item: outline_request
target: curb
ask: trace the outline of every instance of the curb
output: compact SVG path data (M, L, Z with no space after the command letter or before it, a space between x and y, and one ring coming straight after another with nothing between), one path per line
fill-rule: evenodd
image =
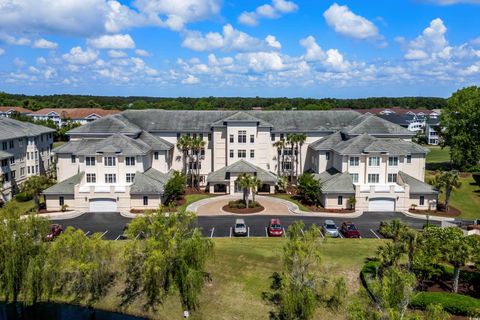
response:
M144 216L144 214L140 213L139 214L135 214L128 212L124 212L120 211L119 214L124 217L127 218L133 219L140 216Z
M448 217L444 217L436 216L431 215L427 217L427 215L419 214L413 214L407 211L401 211L402 214L408 217L416 219L423 220L438 221L440 222L445 221L449 222L454 221L455 221L455 218Z
M45 218L51 220L67 220L75 218L80 216L84 214L86 212L78 211L75 211L71 212L67 212L69 213L62 212L48 213L40 214L36 214L37 217ZM25 215L22 217L26 217Z

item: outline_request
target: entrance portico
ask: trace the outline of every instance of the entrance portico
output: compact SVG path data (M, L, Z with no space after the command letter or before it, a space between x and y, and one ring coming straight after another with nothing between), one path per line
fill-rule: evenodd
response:
M241 174L246 173L257 177L262 182L262 186L259 189L259 193L268 193L272 194L275 193L275 187L277 180L277 176L273 173L259 167L249 162L242 159L226 167L220 169L209 174L207 180L209 193L237 194L242 193L242 189L238 185L236 181Z

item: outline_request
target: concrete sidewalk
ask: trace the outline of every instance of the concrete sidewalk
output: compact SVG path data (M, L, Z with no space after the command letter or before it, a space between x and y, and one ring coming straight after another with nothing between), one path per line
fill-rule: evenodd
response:
M75 211L71 211L61 212L62 211L55 212L43 213L39 214L35 214L37 217L44 218L51 220L66 220L75 218L81 216L86 212L78 211L73 210ZM28 217L30 215L22 215L22 219L24 219Z

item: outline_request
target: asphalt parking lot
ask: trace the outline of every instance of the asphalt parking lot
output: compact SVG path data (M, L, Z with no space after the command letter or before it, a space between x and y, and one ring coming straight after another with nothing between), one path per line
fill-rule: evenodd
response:
M378 232L379 225L381 221L389 221L395 219L400 219L409 226L416 229L421 229L427 221L407 217L400 213L386 212L367 212L358 218L348 219L316 217L294 216L284 216L280 217L281 222L285 229L295 221L302 220L305 224L307 228L314 224L321 226L326 219L333 220L339 228L343 221L349 221L354 222L361 234L362 238L383 238ZM102 234L104 239L111 240L122 240L125 227L132 220L122 216L118 213L86 213L76 218L65 220L52 220L52 223L56 223L60 224L65 228L68 226L83 230L87 235L98 232ZM239 216L226 215L224 216L198 216L196 225L201 228L203 235L207 237L229 237L233 236L232 229L235 219L240 218L244 219L249 231L248 237L267 237L266 229L270 220L275 217L271 215L246 215ZM437 224L437 222L431 222Z

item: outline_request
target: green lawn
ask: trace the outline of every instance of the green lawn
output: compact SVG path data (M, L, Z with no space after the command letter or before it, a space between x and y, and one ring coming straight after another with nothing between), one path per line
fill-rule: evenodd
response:
M24 202L20 202L13 199L12 202L15 203L22 212L26 213L35 209L35 205L33 200L28 201Z
M178 207L178 210L182 210L186 209L186 207L190 205L190 204L203 199L213 197L213 195L207 194L187 194L189 195L185 195L186 203Z
M53 148L56 148L66 143L67 142L62 141L58 141L53 143Z
M215 244L215 254L208 266L208 270L211 274L212 281L205 286L200 300L200 309L194 312L190 318L194 319L268 319L269 306L262 301L262 293L269 289L270 282L269 278L273 272L281 270L281 255L285 239L262 238L218 238L213 240ZM360 286L359 272L366 258L375 254L376 248L386 240L368 239L349 240L341 239L329 239L323 242L323 257L324 273L328 275L345 277L350 294L356 292ZM154 319L180 319L182 311L181 307L176 296L170 296L156 312L146 312L139 302L120 310L124 312ZM122 288L118 285L114 285L109 291L108 295L97 303L94 307L109 310L118 310L119 294ZM327 310L319 309L315 319L346 319L346 310L341 310L336 313L332 313ZM120 258L124 242L112 242L118 250L118 254Z
M450 160L450 148L448 147L443 148L436 146L430 146L427 148L431 151L427 154L426 158L426 162L429 163L440 163L449 162Z
M301 211L305 211L307 212L311 211L311 210L300 203L301 202L297 200L292 197L292 195L286 194L273 194L275 195L271 195L271 196L289 201L294 203L298 206Z
M462 184L460 188L453 191L450 200L450 205L460 210L461 212L460 218L468 219L469 220L476 219L480 219L480 186L476 185L473 178L470 174L468 177L461 177L460 180ZM426 177L427 183L433 176L432 172L427 172ZM444 201L444 195L442 194L439 198L440 201Z

